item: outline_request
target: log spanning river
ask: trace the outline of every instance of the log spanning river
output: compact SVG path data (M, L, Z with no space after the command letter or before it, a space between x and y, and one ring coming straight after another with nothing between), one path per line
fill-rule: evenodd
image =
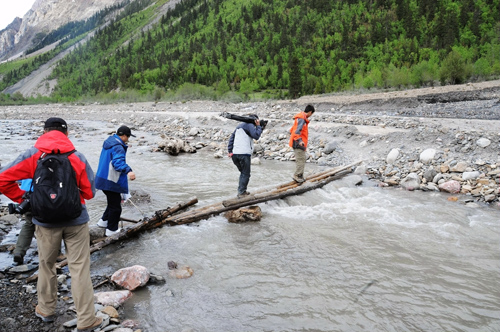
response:
M355 187L347 177L302 195L262 204L263 219L258 223L230 224L221 215L189 225L160 228L92 255L92 274L111 274L119 268L137 264L145 266L154 274L168 276L168 260L190 266L195 274L189 279L169 279L162 285L150 285L138 291L124 306L125 317L140 321L145 331L445 331L500 331L500 214L498 208L471 206L447 200L448 195L440 193L409 192L379 188L365 179L364 185ZM136 220L196 195L201 207L236 195L238 173L229 158L215 159L209 151L174 157L150 151L151 146L137 144L140 139L134 139L127 158L137 176L130 189L151 194L151 202L125 206L123 216ZM289 181L294 167L293 163L265 161L253 167L249 190ZM102 142L112 128L96 122L82 122L92 132L70 136L78 150L82 151L96 170ZM35 142L30 135L14 135L1 129L0 159L3 166ZM88 205L94 225L105 207L105 196L100 192ZM21 126L21 121L1 121L2 128ZM154 138L145 133L137 132L147 141ZM306 171L320 170L307 163Z

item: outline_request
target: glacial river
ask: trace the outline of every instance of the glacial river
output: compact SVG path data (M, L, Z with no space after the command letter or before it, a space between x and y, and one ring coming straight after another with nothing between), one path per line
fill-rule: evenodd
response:
M117 269L137 264L147 267L152 273L165 276L166 284L148 286L136 291L131 299L123 305L124 318L137 320L147 332L231 331L500 331L500 211L498 207L474 207L447 200L448 195L440 193L408 192L396 189L379 188L366 179L362 186L353 186L348 177L297 197L260 204L264 217L258 223L230 224L221 215L189 225L160 228L146 233L137 238L108 247L92 256L92 275L112 274ZM236 195L238 171L228 158L215 159L210 151L174 157L150 151L150 147L139 142L156 139L145 133L137 132L139 138L133 140L127 158L138 178L131 184L131 189L150 193L151 203L124 207L123 216L136 219L196 195L201 207ZM114 126L81 120L87 131L71 137L78 150L82 151L96 169L102 142ZM20 121L0 121L0 160L3 166L35 142L30 135L17 135ZM253 166L249 190L289 181L295 164L262 160L262 164ZM168 260L194 269L193 277L186 279L168 278ZM105 207L105 196L100 192L88 205L94 226ZM307 163L306 170L313 172L320 169ZM3 254L0 263L12 260Z

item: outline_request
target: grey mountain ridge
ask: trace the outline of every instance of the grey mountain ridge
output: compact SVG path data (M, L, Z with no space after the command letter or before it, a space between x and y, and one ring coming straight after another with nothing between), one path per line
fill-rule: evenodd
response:
M19 57L28 49L33 46L32 41L36 34L41 32L48 33L69 22L86 19L90 17L100 10L113 5L119 1L113 0L97 0L79 1L57 0L37 0L29 11L21 18L15 18L12 23L0 32L0 61L3 61Z

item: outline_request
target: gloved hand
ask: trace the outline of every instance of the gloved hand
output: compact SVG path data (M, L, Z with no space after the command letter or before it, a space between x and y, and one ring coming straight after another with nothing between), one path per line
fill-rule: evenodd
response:
M293 148L296 149L300 149L305 151L306 149L304 142L300 138L298 139L293 141Z

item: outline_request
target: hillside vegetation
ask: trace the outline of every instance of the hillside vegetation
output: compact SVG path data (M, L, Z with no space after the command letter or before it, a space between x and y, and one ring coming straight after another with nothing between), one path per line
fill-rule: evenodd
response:
M51 97L58 102L132 90L159 99L166 93L186 91L199 93L195 97L216 99L237 96L244 99L258 92L262 98L295 98L302 95L329 93L357 88L396 88L454 84L500 77L500 0L371 0L367 1L295 0L185 0L169 11L150 29L143 29L167 0L137 0L130 3L122 14L98 31L92 39L61 60L51 76L59 81ZM137 10L126 10L133 5Z

